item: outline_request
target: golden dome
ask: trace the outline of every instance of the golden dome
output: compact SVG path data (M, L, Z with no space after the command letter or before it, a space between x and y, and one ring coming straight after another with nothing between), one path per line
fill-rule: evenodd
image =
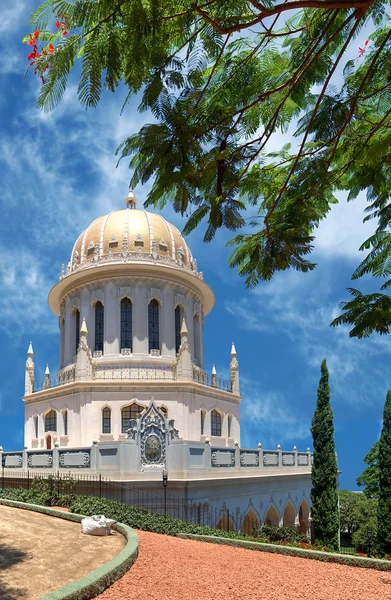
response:
M127 256L136 258L156 260L174 264L180 267L196 270L191 253L184 239L177 228L165 220L161 215L129 207L122 210L115 210L104 216L99 217L86 229L79 236L73 248L70 264L72 270L95 261L115 261Z

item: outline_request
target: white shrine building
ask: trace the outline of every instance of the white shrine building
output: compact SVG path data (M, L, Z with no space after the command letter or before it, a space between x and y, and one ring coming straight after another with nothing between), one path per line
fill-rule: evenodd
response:
M136 208L135 195L130 191L124 208L99 217L80 234L72 250L70 261L49 294L49 306L60 321L60 370L54 383L47 367L42 385L37 384L32 343L28 350L25 378L25 449L17 452L0 452L4 474L9 470L81 471L152 488L160 484L163 470L168 473L170 489L194 502L202 501L219 508L226 507L230 515L240 512L261 524L286 525L308 532L310 521L311 451L266 450L260 445L251 449L240 447L240 402L239 369L234 343L231 348L229 381L221 380L213 367L211 374L204 372L204 319L213 308L214 296L180 232L160 215Z

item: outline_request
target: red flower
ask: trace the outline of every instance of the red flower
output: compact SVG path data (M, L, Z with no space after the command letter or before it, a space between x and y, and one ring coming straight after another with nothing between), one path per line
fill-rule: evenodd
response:
M51 44L50 44L47 50L49 53L53 53L54 51L54 46Z
M63 35L64 36L66 36L68 33L68 31L64 30Z
M35 39L36 39L38 38L40 34L40 30L36 30L34 34Z
M35 40L34 39L30 39L28 42L29 45L31 46L35 46L36 44Z
M57 29L61 28L62 24L57 20L56 21L56 27Z
M359 47L358 56L357 55L356 61L357 61L362 57L366 50L367 45L369 44L369 40L367 39L364 44L363 47Z
M41 80L43 85L45 82L45 80L43 75L41 75Z

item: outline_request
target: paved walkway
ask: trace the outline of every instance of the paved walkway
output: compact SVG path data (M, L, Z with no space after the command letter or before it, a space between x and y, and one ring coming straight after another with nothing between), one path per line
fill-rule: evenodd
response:
M95 537L81 534L80 524L30 511L0 505L0 600L35 600L45 594L87 574L116 555L124 547L124 538L119 534L107 537Z
M97 598L101 600L253 600L259 599L276 600L391 600L391 572L385 573L377 571L278 555L181 539L145 532L138 532L140 540L139 556L135 564L126 575Z

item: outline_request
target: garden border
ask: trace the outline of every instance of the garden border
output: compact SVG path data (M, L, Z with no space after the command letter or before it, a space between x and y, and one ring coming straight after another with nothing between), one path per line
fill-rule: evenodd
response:
M333 553L288 546L282 546L270 543L257 542L211 536L184 533L180 533L176 536L182 539L187 539L209 543L232 546L245 549L284 555L321 561L326 562L332 562L349 566L374 569L380 571L391 571L391 561L379 559Z
M102 592L127 572L137 559L139 542L136 532L130 527L121 523L116 523L113 527L116 531L124 536L126 541L125 547L113 558L81 578L70 583L39 598L38 600L90 600ZM40 513L74 522L80 522L85 517L74 513L66 512L43 506L4 499L0 498L0 505L18 508Z

